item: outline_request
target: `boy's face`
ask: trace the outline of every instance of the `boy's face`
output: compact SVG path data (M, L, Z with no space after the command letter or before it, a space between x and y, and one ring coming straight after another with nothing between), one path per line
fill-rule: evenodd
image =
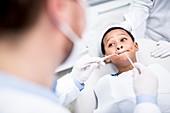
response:
M132 41L132 39L128 34L127 32L121 29L116 29L111 31L105 36L103 41L104 45L105 52L105 56L116 53L117 54L119 55L117 56L113 56L107 59L106 62L110 62L110 61L116 65L128 65L129 63L129 62L125 54L126 54L130 57L133 62L136 62L136 58L135 54L138 49L138 47L137 43Z

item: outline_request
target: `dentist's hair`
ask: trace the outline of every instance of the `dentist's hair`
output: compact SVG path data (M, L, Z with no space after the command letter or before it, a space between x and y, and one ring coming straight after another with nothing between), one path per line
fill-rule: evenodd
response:
M27 29L33 25L35 25L34 24L38 18L42 9L45 4L45 1L47 0L0 0L0 40L2 39L1 35L6 34L12 33L16 33L24 30Z
M131 33L125 29L121 27L112 27L108 29L104 34L101 41L101 46L102 54L105 55L104 43L103 42L106 35L110 32L117 29L121 29L127 32L128 34L131 38L134 43L135 39Z

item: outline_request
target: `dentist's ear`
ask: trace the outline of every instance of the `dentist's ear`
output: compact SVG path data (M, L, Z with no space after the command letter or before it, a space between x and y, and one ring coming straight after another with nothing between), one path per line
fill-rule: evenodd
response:
M50 17L53 21L58 22L58 19L61 19L63 16L64 7L64 3L63 0L49 0L45 1L47 2L47 11Z

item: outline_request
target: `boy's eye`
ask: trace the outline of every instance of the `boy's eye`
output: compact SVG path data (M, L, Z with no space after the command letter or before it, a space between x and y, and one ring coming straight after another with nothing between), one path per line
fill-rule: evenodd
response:
M110 43L108 47L111 47L115 45L116 44Z
M126 41L128 39L126 38L122 38L121 41L122 42Z

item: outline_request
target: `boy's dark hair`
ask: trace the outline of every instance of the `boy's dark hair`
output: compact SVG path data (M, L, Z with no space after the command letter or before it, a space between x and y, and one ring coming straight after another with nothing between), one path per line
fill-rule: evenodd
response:
M103 55L105 54L104 43L103 42L104 38L107 34L113 30L120 29L121 29L127 32L128 34L131 38L134 43L135 40L133 36L130 32L125 29L121 27L112 27L108 29L104 34L101 41L101 48Z
M1 0L0 3L0 35L4 34L5 33L15 33L19 31L24 30L31 26L35 23L38 18L40 14L41 9L42 9L44 4L46 0Z

